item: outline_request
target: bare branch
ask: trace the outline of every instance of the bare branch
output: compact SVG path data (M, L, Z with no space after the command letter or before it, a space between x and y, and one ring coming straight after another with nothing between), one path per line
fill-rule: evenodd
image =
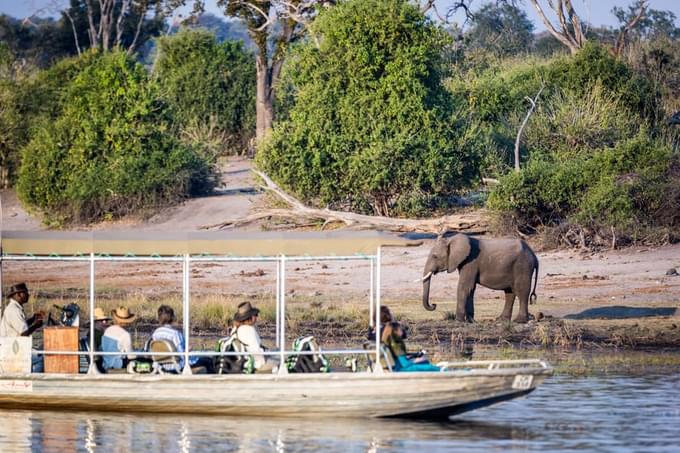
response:
M64 12L65 16L68 18L72 28L73 36L74 34L75 45L77 50L78 56L81 56L81 48L79 44L78 36L74 21L68 9L65 9Z
M552 0L548 0L548 5L555 13L558 19L559 24L558 28L549 20L543 8L538 0L530 0L549 33L553 35L556 39L569 48L572 54L576 53L583 45L585 40L580 19L576 13L572 5L571 0L557 0L557 4ZM567 22L567 16L571 25L571 31Z
M539 97L545 86L542 82L541 88L533 99L528 96L524 98L532 104L526 115L520 127L516 138L514 151L515 163L515 172L520 172L520 156L519 149L521 138L522 133L531 115L536 107L536 103Z
M626 36L637 24L644 16L646 11L647 5L647 0L640 0L639 5L639 9L636 15L632 18L629 21L620 32L617 38L614 50L614 55L619 56L622 54L625 47Z

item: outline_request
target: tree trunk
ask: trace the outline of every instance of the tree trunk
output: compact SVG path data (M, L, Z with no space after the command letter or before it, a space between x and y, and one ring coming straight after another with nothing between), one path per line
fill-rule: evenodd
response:
M269 67L266 54L260 51L256 57L256 71L257 81L256 104L256 139L259 145L270 132L272 128L274 115L273 102L273 93L271 81L271 71Z

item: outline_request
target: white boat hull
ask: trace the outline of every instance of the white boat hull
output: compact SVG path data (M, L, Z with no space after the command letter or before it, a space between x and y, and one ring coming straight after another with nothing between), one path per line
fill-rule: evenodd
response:
M404 417L442 418L524 395L533 391L553 370L544 366L501 369L477 369L437 372L393 373L348 373L265 375L47 375L0 376L0 407L35 409L82 410L263 416Z

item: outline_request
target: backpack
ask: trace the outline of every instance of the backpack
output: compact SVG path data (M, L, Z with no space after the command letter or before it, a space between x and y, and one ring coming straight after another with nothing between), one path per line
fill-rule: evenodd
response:
M242 355L218 356L215 359L215 370L217 374L240 374L238 373L252 374L255 370L255 365L254 358L251 354L246 354L246 349L244 344L239 341L235 331L234 333L217 341L216 352L230 352L245 353Z
M313 336L300 337L295 340L293 344L293 351L298 352L309 351L315 353L309 354L290 355L286 360L286 366L289 372L304 373L310 373L321 372L326 373L330 371L330 365L328 360L322 355L320 346Z

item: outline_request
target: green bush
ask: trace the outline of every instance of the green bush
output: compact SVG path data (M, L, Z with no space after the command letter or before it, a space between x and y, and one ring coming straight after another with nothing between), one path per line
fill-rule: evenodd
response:
M641 130L636 136L624 140L612 147L604 148L576 158L566 158L557 154L552 156L536 155L521 172L507 174L490 195L489 207L498 211L520 227L557 226L565 222L590 228L594 230L614 228L621 235L637 236L641 228L666 228L677 229L680 225L680 156L674 154L668 146L650 137L648 130Z
M455 103L442 84L444 73L442 55L448 36L405 0L351 0L322 11L311 27L313 38L299 46L287 60L282 82L294 96L283 101L291 108L276 125L269 141L258 151L257 164L281 184L309 202L345 209L387 215L421 215L460 188L467 186L477 173L478 157L474 146L476 130L468 127L466 114L452 110Z
M22 200L44 211L46 219L53 222L87 222L127 213L146 207L174 201L186 196L211 189L213 183L209 164L188 147L178 142L165 106L160 102L156 87L150 82L144 69L123 53L115 52L92 58L67 86L59 118L37 128L33 138L23 150L18 186L18 192Z
M219 44L212 33L199 30L184 30L176 35L159 39L159 57L155 66L155 75L164 98L173 109L175 119L183 130L182 138L191 144L206 145L220 154L234 153L245 149L255 130L255 72L254 57L244 50L241 41L226 41Z
M18 107L16 94L17 88L16 84L11 81L0 79L0 188L8 187L13 183L18 166L19 158L18 149L24 140L23 120Z

